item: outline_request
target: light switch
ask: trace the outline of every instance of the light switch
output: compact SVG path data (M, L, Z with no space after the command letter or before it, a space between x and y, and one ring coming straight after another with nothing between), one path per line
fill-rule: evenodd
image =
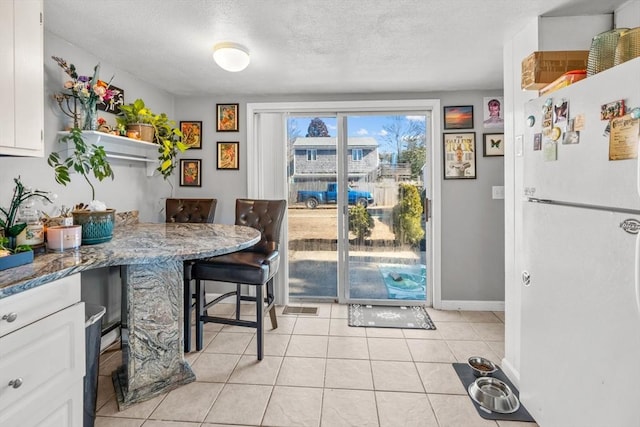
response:
M495 199L504 199L504 186L492 186L492 198Z

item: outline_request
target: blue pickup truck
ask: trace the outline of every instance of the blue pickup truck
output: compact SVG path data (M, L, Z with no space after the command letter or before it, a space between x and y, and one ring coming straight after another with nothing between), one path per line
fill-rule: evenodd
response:
M327 191L308 191L302 190L297 192L297 202L304 203L307 208L314 209L320 204L337 203L337 183L327 183ZM358 205L366 207L375 203L372 195L370 192L348 189L348 205Z

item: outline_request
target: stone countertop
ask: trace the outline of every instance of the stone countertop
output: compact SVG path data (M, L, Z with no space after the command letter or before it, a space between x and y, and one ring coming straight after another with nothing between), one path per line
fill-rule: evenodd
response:
M0 299L7 297L69 275L91 269L108 266L157 263L169 260L186 260L210 257L243 249L251 246L259 241L261 232L250 227L220 224L163 223L159 224L142 223L120 227L116 227L112 241L96 245L82 246L77 250L60 253L49 253L37 255L32 263L0 271Z

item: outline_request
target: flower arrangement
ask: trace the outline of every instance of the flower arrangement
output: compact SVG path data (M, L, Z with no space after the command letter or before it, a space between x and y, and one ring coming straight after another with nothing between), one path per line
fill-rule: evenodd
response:
M74 119L74 127L79 127L78 122L78 114L76 106L77 100L80 104L84 114L84 119L83 130L95 130L98 128L97 117L97 104L110 100L120 92L110 88L110 82L105 82L99 79L100 64L99 63L94 67L93 76L78 75L74 64L70 64L60 57L52 56L52 57L71 79L65 82L63 92L54 95L55 98L64 114ZM66 112L63 106L63 102L66 102ZM73 101L73 110L71 107L70 101Z
M19 207L26 201L35 197L41 198L46 203L54 203L51 201L57 197L52 193L39 190L33 190L24 186L19 178L14 178L15 186L10 205L8 209L0 207L0 212L4 218L0 218L0 228L2 229L4 237L0 240L0 247L5 250L9 249L13 249L11 241L15 239L28 225L23 222L16 223Z

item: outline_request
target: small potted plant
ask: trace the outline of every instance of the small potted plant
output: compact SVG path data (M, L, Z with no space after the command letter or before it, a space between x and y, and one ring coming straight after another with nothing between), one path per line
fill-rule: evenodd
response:
M165 180L172 174L175 167L175 159L179 151L183 152L190 147L182 142L182 133L176 126L175 121L169 119L166 113L156 114L146 107L143 99L138 99L132 103L120 106L121 111L116 118L119 126L125 126L130 130L132 126L136 126L141 123L148 125L152 128L152 138L148 140L144 138L140 138L158 144L159 161L160 163L157 169L163 176Z
M115 210L106 208L105 204L95 199L95 188L89 177L91 173L99 182L109 177L113 180L114 174L107 157L104 147L93 144L88 146L82 136L82 130L76 127L58 141L65 144L72 143L73 147L70 156L63 160L57 152L51 153L48 159L48 165L54 168L56 182L66 186L71 180L70 171L75 171L81 175L91 188L92 200L88 205L82 204L77 205L73 212L74 224L82 226L82 244L94 244L101 243L111 240L115 223Z
M19 178L14 178L15 186L10 205L7 209L0 207L0 226L3 235L0 238L0 270L2 270L28 263L33 262L33 251L29 245L16 245L17 238L27 227L27 223L21 221L18 217L19 208L26 201L33 198L40 198L47 202L52 202L53 195L46 191L26 189Z

